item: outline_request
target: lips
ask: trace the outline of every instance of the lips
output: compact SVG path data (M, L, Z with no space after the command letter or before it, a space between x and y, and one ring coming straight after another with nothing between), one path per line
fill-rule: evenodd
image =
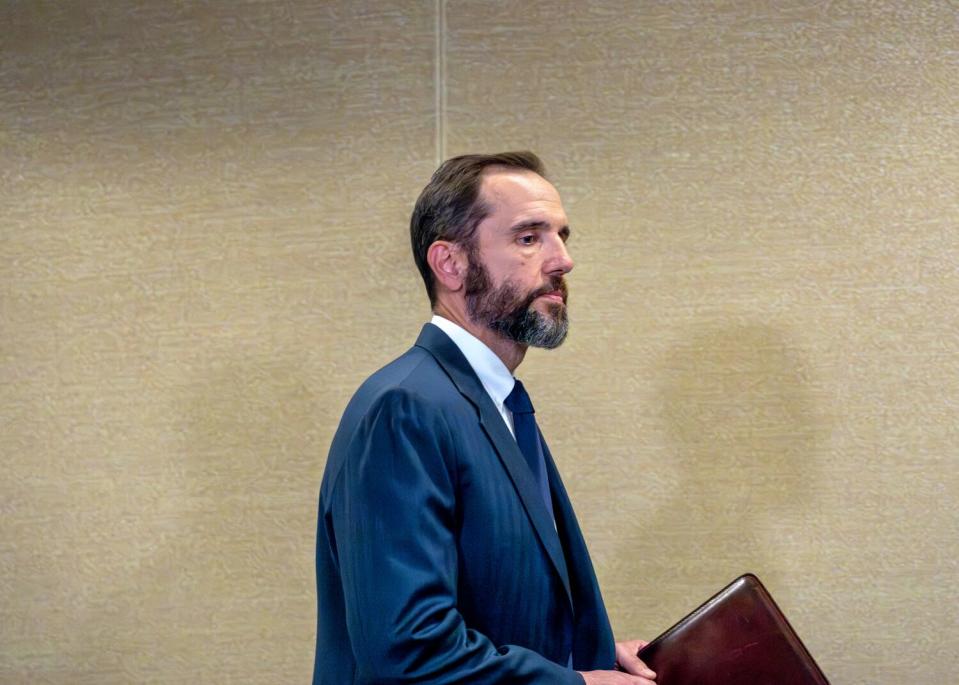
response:
M563 292L559 290L548 292L539 296L545 299L559 303L565 303L565 298Z
M553 305L566 305L568 289L565 280L561 278L552 278L537 290L531 293L527 301L527 306L531 305L533 301L537 300L541 298Z

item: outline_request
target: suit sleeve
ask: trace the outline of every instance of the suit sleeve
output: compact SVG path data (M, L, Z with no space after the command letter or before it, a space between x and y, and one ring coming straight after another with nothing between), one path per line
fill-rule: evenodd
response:
M457 609L456 484L455 448L449 425L439 410L409 392L392 390L376 401L350 442L348 456L335 486L330 514L344 595L348 630L357 665L356 683L502 684L583 685L582 676L520 646L494 645L486 636L468 627ZM497 601L493 587L488 601Z

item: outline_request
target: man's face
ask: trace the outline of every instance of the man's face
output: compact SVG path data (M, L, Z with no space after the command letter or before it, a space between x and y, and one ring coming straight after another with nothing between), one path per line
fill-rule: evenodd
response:
M517 343L546 348L555 348L564 341L568 328L567 307L567 289L563 276L574 267L565 246L569 231L567 218L556 189L546 180L533 172L493 168L484 175L480 196L490 210L488 216L479 224L468 253L469 267L464 289L468 314L474 323L484 326Z

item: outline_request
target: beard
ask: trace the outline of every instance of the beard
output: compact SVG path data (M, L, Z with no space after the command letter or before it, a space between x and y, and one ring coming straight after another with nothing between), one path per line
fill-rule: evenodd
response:
M566 304L568 290L565 282L561 276L551 278L547 284L524 295L516 284L508 279L495 288L487 270L479 259L470 254L469 267L464 288L468 315L473 322L484 326L510 340L520 344L547 349L555 349L565 340L569 326ZM563 297L563 304L551 302L548 306L548 313L542 313L532 306L537 297L560 290Z

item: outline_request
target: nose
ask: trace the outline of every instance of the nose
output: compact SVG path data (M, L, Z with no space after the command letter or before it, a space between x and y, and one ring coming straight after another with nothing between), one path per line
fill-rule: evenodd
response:
M571 271L574 267L574 263L570 255L565 241L559 235L554 235L553 240L554 246L551 254L544 265L547 273L551 275L563 275Z

